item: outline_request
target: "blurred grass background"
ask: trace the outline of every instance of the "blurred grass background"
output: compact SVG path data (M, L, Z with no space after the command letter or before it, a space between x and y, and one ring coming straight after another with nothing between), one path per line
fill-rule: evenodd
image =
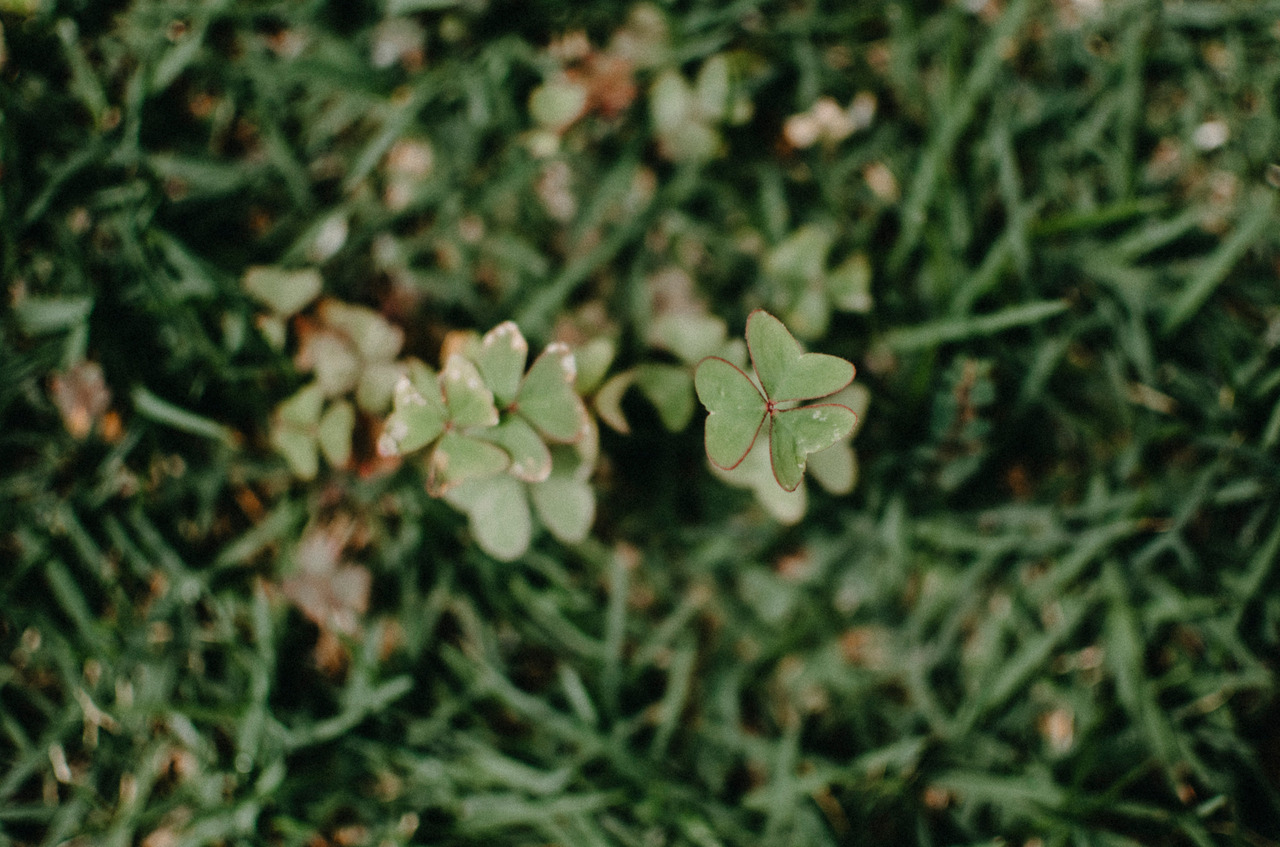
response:
M853 845L1280 845L1280 711L1275 674L1280 627L1280 353L1280 123L1280 4L1269 0L974 0L967 2L506 3L496 0L0 0L0 254L5 288L0 350L0 845ZM604 434L596 533L580 546L542 539L515 564L495 563L469 542L464 519L425 493L420 472L379 467L359 429L353 466L299 482L267 444L270 411L301 384L298 365L268 338L240 279L251 265L319 268L327 295L376 308L406 331L406 350L434 363L445 333L514 319L538 346L573 322L619 340L621 366L655 358L645 334L664 297L699 303L739 332L750 309L763 305L811 328L809 346L853 359L872 399L857 441L861 480L849 497L812 492L806 520L784 528L704 470L700 422L673 436L644 404L631 404L632 435ZM827 232L831 259L797 289L770 272L769 257L806 225ZM823 305L825 270L860 254L872 272L870 294L846 312Z

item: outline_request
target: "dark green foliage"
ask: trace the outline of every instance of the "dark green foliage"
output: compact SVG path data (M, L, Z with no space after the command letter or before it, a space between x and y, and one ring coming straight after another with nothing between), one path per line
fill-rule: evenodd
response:
M1280 843L1280 583L1280 445L1279 6L1274 0L995 0L985 3L503 3L468 0L318 2L0 0L0 703L0 845L912 845L1275 845ZM383 414L349 401L351 447L304 482L272 448L273 413L315 377L300 350L327 325L321 303L294 315L268 314L243 281L258 267L319 271L328 299L373 308L404 333L402 354L438 367L451 333L516 321L533 350L606 338L616 346L614 408L632 433L601 432L594 533L578 544L542 534L510 564L484 554L458 511L428 495L423 465L377 454ZM682 432L680 399L688 381L682 320L739 338L755 307L786 316L810 349L853 360L872 397L856 439L860 481L848 496L810 486L806 519L786 527L705 469L701 412Z

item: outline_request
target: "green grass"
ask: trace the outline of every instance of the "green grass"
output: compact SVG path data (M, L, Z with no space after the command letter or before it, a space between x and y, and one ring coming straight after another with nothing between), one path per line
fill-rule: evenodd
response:
M548 43L577 29L604 51L630 10L620 3L0 1L0 268L0 845L796 845L1280 845L1280 576L1280 250L1276 194L1280 144L1280 4L1266 0L993 0L975 14L962 3L676 2L658 5L669 33L661 62L622 75L637 86L613 116L593 112L568 128L553 159L537 158L528 95L560 67ZM419 468L376 469L365 420L357 434L359 466L299 482L267 443L271 411L304 382L291 353L271 346L240 280L249 265L317 266L330 296L375 307L406 331L406 351L434 363L446 333L515 319L537 348L568 315L619 339L619 367L664 357L647 346L655 278L676 268L737 335L753 307L781 308L763 257L803 225L834 231L833 265L859 250L871 259L874 304L868 313L839 313L810 347L852 359L873 398L857 439L861 480L845 498L812 489L805 521L786 528L706 471L700 422L669 434L646 405L627 401L633 434L603 433L595 534L577 546L542 537L516 563L496 563L470 542L464 518L426 494ZM722 156L674 163L649 114L652 81L673 67L690 80L712 56L726 56L750 115L712 120ZM785 121L827 95L844 107L861 91L876 97L874 119L845 139L796 150L783 141ZM431 172L388 203L397 177L387 155L405 138L430 144ZM423 49L374 62L384 17L411 18ZM298 600L301 586L329 593L319 617ZM345 578L369 574L368 608ZM347 225L334 250L322 235L334 219Z

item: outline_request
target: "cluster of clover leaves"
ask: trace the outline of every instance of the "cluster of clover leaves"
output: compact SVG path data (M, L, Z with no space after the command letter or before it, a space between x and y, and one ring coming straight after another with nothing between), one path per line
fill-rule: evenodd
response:
M575 389L576 367L571 349L554 342L525 370L529 347L515 323L505 322L481 337L472 336L448 356L439 373L413 360L395 387L394 409L385 424L378 451L391 456L426 450L427 488L467 514L480 547L500 558L511 559L527 549L532 531L531 508L554 535L567 542L584 539L594 517L594 499L589 479L596 455L595 430L586 406ZM779 320L759 309L748 319L746 337L754 377L727 359L709 355L695 367L695 392L708 411L704 441L709 460L726 472L739 467L758 444L767 444L768 459L776 484L789 493L800 485L809 455L826 450L851 435L858 417L849 407L834 402L801 404L834 395L852 382L855 366L839 357L805 352Z
M538 522L564 543L577 543L588 537L595 515L594 471L600 443L596 417L623 433L629 431L619 403L628 386L637 385L672 432L682 430L693 415L695 394L706 408L705 452L716 474L730 484L751 488L767 511L786 523L800 519L806 509L802 480L807 467L822 486L837 494L850 490L856 477L855 457L848 443L866 396L853 385L854 365L834 356L805 352L781 321L760 309L747 320L746 342L727 340L723 320L702 312L667 314L654 323L654 344L675 353L678 363L645 362L605 378L616 348L606 336L591 338L574 348L552 342L529 364L529 345L514 322L504 322L482 336L474 332L451 332L439 372L413 357L399 357L404 334L374 310L325 298L304 312L320 294L320 279L314 272L259 268L245 276L246 291L271 310L258 318L259 328L272 347L283 350L290 321L299 340L296 365L313 378L279 406L272 418L271 441L299 479L314 479L322 457L331 467L376 472L379 462L420 461L428 491L466 514L476 543L493 557L509 561L526 552ZM361 414L373 423L380 458L352 455L353 434Z
M478 545L499 559L513 559L528 549L533 529L531 508L556 538L569 542L584 540L594 518L595 498L589 480L597 454L595 428L575 387L577 371L573 352L563 343L550 343L525 371L530 346L516 325L508 320L481 337L470 336L449 355L439 373L413 359L395 387L392 413L386 422L377 448L383 455L402 455L426 450L427 490L467 514Z

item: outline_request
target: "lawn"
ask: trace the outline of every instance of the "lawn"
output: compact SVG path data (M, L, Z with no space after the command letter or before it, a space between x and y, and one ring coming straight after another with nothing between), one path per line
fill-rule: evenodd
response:
M0 0L0 847L511 845L694 847L745 845L1280 846L1280 3L1275 0L1104 0L513 2L483 0ZM852 361L858 376L834 399L858 414L856 432L810 458L807 478L787 494L772 473L765 436L731 472L709 465L694 374L708 355L747 365L748 315L773 313L807 349Z

